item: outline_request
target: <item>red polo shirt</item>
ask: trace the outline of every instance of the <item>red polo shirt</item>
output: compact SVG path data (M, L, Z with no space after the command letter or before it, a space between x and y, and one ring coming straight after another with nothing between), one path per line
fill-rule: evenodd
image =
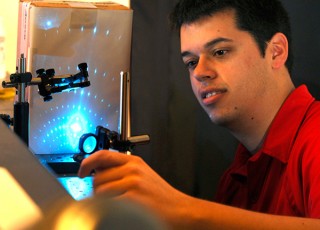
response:
M310 94L305 86L300 86L292 92L279 111L271 125L264 142L263 146L256 154L252 155L247 151L243 145L239 145L236 154L234 162L222 177L216 198L217 202L250 210L274 214L307 217L320 218L320 102L317 102Z

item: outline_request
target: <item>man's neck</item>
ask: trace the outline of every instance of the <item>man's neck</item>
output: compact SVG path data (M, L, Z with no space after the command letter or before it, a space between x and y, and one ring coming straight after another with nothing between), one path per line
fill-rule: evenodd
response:
M238 124L233 127L227 127L233 135L237 139L253 154L255 153L262 147L269 128L281 107L284 102L290 94L294 89L293 84L288 86L278 98L267 103L266 103L264 107L258 106L259 110L255 113L254 120L249 116L238 121ZM259 103L259 101L256 102Z

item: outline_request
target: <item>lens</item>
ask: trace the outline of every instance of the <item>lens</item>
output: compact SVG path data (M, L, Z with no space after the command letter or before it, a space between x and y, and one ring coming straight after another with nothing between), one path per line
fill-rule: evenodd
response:
M97 139L95 135L93 134L85 134L81 136L79 144L79 148L82 153L89 154L93 153L96 149L97 145Z

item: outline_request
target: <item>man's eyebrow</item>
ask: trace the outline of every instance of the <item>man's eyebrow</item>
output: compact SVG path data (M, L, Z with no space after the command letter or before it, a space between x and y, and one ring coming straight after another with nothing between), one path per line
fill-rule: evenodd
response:
M224 42L232 42L233 40L231 39L220 37L215 39L211 41L210 41L203 46L206 48L208 48L213 46L219 43Z
M187 51L181 53L181 57L183 58L192 54L191 52Z
M230 39L221 37L214 39L211 41L210 41L204 45L204 48L208 49L209 48L219 43L224 42L231 42L234 40ZM182 52L181 55L182 58L189 55L192 55L192 53L188 51L184 51L186 52Z

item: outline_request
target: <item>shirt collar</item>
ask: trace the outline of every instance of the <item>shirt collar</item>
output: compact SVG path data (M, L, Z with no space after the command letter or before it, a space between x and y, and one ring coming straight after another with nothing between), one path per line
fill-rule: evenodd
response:
M287 98L277 114L270 127L263 145L261 151L266 154L271 156L283 162L283 163L287 163L290 155L290 149L294 141L295 137L307 111L312 103L315 99L311 95L305 85L302 85L294 90Z
M294 141L297 132L303 120L306 113L314 99L309 92L306 86L302 85L294 90L285 101L271 124L262 147L257 153L252 156L250 152L241 144L238 146L233 164L231 166L233 176L247 176L247 165L248 161L254 161L260 158L263 153L282 162L287 164L290 154L290 150Z

